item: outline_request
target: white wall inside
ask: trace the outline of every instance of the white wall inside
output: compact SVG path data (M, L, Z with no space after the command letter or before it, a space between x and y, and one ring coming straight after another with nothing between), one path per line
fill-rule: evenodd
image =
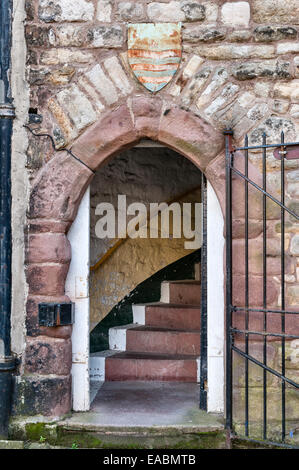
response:
M225 240L223 235L224 223L223 217L220 205L212 185L208 181L207 186L207 300L208 332L208 394L207 398L208 404L208 412L224 412L224 261L223 257Z
M73 411L87 411L90 407L89 363L89 282L89 251L90 239L89 235L90 219L90 190L88 188L80 204L77 216L70 229L68 236L72 249L72 258L66 282L66 293L75 304L75 320L72 333L72 379Z

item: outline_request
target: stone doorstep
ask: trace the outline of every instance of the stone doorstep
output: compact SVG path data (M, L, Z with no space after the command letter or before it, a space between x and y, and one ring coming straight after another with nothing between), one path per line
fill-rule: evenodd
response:
M53 446L45 442L46 443L34 442L28 442L20 440L0 440L0 450L5 450L30 449L62 449L66 447L57 446Z
M0 440L0 449L24 449L24 443L23 441L11 440Z
M77 413L72 416L61 420L51 427L51 436L46 429L41 431L46 440L44 443L39 443L38 438L31 434L30 426L25 430L23 422L19 420L20 429L23 434L24 441L4 441L10 446L3 448L17 449L69 449L75 446L79 449L90 448L98 448L113 449L117 448L128 449L166 449L181 448L179 449L198 448L225 448L226 435L222 418L217 416L207 417L207 422L200 425L194 425L188 426L180 425L158 426L105 426L93 424L86 419L86 412L81 420L81 413ZM35 423L33 418L30 424L34 427ZM88 413L92 422L92 411ZM13 447L16 442L19 447Z

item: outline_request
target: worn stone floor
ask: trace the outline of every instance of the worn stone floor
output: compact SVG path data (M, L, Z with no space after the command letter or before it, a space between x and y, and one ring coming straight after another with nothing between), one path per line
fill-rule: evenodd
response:
M126 427L171 426L194 427L209 431L223 429L223 419L220 415L210 414L200 410L198 405L199 401L199 385L191 383L127 381L121 382L116 382L93 383L91 389L92 402L90 411L86 413L73 413L71 417L64 421L64 424L83 426L122 426Z

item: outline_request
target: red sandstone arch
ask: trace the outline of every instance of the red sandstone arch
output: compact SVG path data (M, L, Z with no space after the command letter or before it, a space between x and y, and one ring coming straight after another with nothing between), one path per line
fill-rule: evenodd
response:
M64 293L65 283L71 257L70 246L66 236L69 228L75 217L81 199L93 176L94 171L105 161L121 151L134 145L142 138L151 138L173 149L189 159L204 172L215 190L223 210L225 193L225 160L223 151L224 139L222 134L201 118L192 113L177 107L167 108L158 97L142 95L134 97L128 105L123 105L105 115L101 120L93 125L73 144L71 149L74 156L59 152L41 169L34 180L30 199L27 252L27 278L29 289L27 305L27 344L25 358L25 372L31 377L27 379L30 387L38 390L37 398L32 406L34 414L57 415L68 412L71 407L71 327L42 328L38 326L38 302L63 301L68 300ZM250 167L252 172L256 172L255 167ZM252 218L257 219L257 215L253 213ZM253 237L257 236L253 229Z

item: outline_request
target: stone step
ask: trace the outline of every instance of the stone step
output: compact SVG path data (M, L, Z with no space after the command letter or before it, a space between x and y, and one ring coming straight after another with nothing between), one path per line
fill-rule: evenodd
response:
M126 342L126 351L131 351L150 352L170 354L195 355L200 355L200 331L170 330L162 328L143 326L133 328L127 329Z
M142 325L164 328L171 329L200 330L200 319L201 314L200 307L193 305L174 304L156 303L150 303L146 304L137 304L133 305L133 322Z
M128 351L116 352L113 356L106 357L105 364L105 381L121 381L134 380L157 381L198 382L199 378L200 362L198 356L166 354L147 353Z
M199 389L199 384L171 382L144 382L140 381L132 382L104 382L88 412L73 412L59 420L52 417L39 416L13 417L10 421L10 434L12 438L21 439L25 443L24 447L39 444L40 436L44 437L48 446L61 446L69 449L74 448L74 443L78 449L88 448L109 449L159 449L162 464L161 449L190 449L225 448L226 442L226 436L223 417L200 410L198 405ZM195 463L181 455L181 459L175 463ZM128 467L128 460L110 462ZM108 457L114 458L111 452Z
M201 302L201 282L194 280L181 280L179 281L165 281L161 283L161 302L169 304L184 304L195 305L199 306Z

